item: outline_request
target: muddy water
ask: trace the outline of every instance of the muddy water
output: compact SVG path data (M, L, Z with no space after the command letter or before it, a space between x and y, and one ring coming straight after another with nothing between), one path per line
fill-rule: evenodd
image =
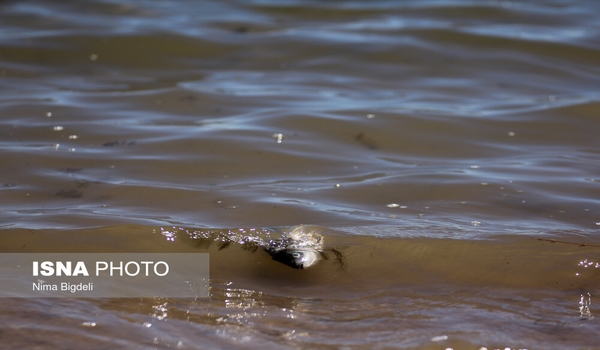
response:
M600 342L595 300L600 286L600 160L600 68L600 3L591 0L530 2L508 1L330 2L238 2L86 1L61 2L7 1L0 3L0 216L1 252L210 252L211 262L211 298L194 300L142 299L4 299L0 335L3 345L14 348L424 348L596 348ZM326 245L343 253L344 265L331 258L308 270L294 270L271 259L265 252L196 244L186 232L268 229L280 232L296 224L310 224L325 237Z

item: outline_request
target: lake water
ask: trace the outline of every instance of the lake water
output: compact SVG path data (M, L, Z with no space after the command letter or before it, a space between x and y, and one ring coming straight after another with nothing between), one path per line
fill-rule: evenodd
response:
M481 349L600 349L600 328L597 303L600 285L600 2L591 0L511 1L211 1L25 1L0 2L0 223L3 252L209 252L211 261L211 297L198 299L3 299L0 335L3 346L11 348L144 348ZM242 232L252 237L252 228L282 232L297 224L307 224L324 236L326 245L344 254L345 267L329 259L307 270L294 270L273 260L265 252L194 244L187 232Z

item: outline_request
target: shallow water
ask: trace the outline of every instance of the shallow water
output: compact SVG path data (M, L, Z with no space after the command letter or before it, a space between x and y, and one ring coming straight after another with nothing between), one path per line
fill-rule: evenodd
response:
M198 300L130 299L6 300L0 330L5 346L37 348L119 347L124 348L394 348L593 348L600 344L594 299L599 290L600 216L600 94L600 2L559 0L539 2L502 1L336 2L238 2L88 1L59 2L7 1L0 3L0 223L3 252L211 252L211 298ZM195 245L185 231L255 228L282 230L301 223L314 225L330 246L344 253L345 267L330 259L308 270L294 270L272 260L265 252ZM175 240L165 239L165 231L177 232Z

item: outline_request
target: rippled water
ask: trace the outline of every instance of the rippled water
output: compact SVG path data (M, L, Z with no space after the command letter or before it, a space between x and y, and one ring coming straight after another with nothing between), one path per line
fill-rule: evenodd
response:
M361 2L107 1L5 1L0 4L0 218L2 252L134 252L208 251L211 256L211 298L192 301L159 299L6 300L0 330L4 346L36 348L258 348L516 348L588 348L600 345L595 298L600 288L600 119L600 3L594 0ZM259 228L281 231L296 224L310 224L345 256L345 267L328 260L308 270L292 270L259 251L252 253L237 247L198 246L183 232ZM165 240L165 231L178 233Z

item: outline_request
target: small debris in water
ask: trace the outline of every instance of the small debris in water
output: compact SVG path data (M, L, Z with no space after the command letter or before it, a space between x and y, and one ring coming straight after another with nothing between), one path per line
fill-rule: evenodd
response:
M470 169L478 169L481 167L477 165L472 165L471 164Z
M143 323L143 326L147 328L149 328L153 325L152 324L148 322L144 322L146 323Z
M336 185L335 183L335 187L338 188L341 186L338 182Z
M395 208L399 207L399 204L393 203L389 204L386 206L390 208Z
M94 322L89 322L85 321L87 322L82 322L82 326L87 327L95 327L96 325L96 323Z
M96 61L98 59L98 55L96 54L91 54L90 56L90 60L92 61Z
M367 119L371 119L375 118L375 114L367 114Z
M515 136L515 132L511 131L510 131L507 133L509 137L514 137Z
M54 126L53 129L55 131L60 131L64 129L63 126Z
M69 135L69 137L67 138L72 139L78 139L78 135Z
M67 191L60 189L55 195L62 198L81 198L83 193L75 189Z
M431 338L431 341L436 342L443 341L448 339L448 336L447 335L443 335L441 336L436 336Z
M556 96L552 95L549 95L548 98L549 101L554 102L556 100Z
M47 117L51 117L52 115L52 113L51 112L47 112L46 115Z
M275 133L271 136L276 140L277 143L282 143L283 138L284 140L284 135L281 133Z
M473 226L480 226L481 224L482 223L478 221L474 221L474 220L469 223Z
M370 149L375 150L378 148L378 144L373 140L365 135L366 134L362 132L358 132L354 137L356 142L358 142L364 146Z

